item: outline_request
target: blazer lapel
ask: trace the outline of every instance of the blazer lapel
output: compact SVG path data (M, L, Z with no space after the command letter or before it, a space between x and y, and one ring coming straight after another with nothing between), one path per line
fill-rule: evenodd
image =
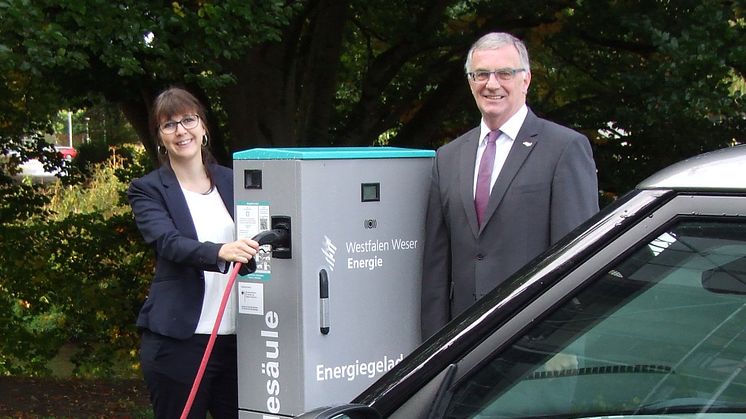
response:
M510 185L527 158L534 148L535 144L538 139L538 119L533 112L529 109L527 116L516 138L515 139L504 164L497 178L490 195L487 208L485 209L484 222L481 227L480 232L486 225L504 197Z
M465 134L467 137L465 142L461 148L461 152L459 164L460 176L459 186L462 202L464 206L467 222L476 238L479 232L479 228L476 216L476 211L474 203L474 196L473 192L474 186L474 168L477 150L480 138L479 137L480 129L478 127Z
M166 199L166 204L176 227L181 233L190 238L197 239L197 234L186 200L176 177L172 170L164 166L159 169L161 181Z

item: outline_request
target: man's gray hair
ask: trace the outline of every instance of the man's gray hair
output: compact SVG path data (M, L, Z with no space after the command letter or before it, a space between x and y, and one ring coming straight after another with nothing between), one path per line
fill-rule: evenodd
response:
M471 47L467 55L467 58L465 64L465 69L467 73L471 72L473 69L471 68L473 52L477 50L487 50L498 49L507 45L513 45L518 51L522 67L525 69L526 73L530 72L530 66L528 52L524 43L520 40L509 33L499 32L493 32L485 35L478 39Z

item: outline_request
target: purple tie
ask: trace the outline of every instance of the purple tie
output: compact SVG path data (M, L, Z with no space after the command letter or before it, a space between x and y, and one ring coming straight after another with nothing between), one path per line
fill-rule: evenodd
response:
M489 132L486 146L481 158L478 173L475 195L475 209L476 209L478 225L482 225L482 218L488 203L490 193L491 177L493 169L496 149L496 139L500 136L501 130L495 130Z

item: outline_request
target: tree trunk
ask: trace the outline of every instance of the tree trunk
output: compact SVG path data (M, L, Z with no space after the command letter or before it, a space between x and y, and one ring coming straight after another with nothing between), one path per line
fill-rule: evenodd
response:
M233 151L253 147L283 147L305 145L326 145L330 143L329 126L332 115L342 48L342 37L340 33L348 18L349 6L347 1L321 0L310 4L307 8L297 15L285 31L280 42L264 44L251 49L240 62L230 64L229 68L236 77L236 83L224 89L222 95L228 118L228 128Z

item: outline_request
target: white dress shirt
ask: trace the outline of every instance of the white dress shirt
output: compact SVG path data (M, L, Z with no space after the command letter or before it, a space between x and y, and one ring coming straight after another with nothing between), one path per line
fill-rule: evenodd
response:
M227 243L235 240L235 225L216 188L207 194L196 193L182 188L185 197L197 232L198 240L203 242L207 241L215 243ZM201 313L195 333L200 334L211 334L225 289L229 281L229 275L225 273L204 271L205 289ZM219 327L218 334L234 334L236 316L235 297L231 296L228 301Z
M499 128L501 132L500 136L496 139L496 153L491 177L490 190L491 191L502 168L506 160L513 143L528 113L528 107L524 104L520 109ZM480 125L480 142L478 147L474 166L473 189L473 196L475 194L480 161L486 147L488 135L490 131L482 118Z

